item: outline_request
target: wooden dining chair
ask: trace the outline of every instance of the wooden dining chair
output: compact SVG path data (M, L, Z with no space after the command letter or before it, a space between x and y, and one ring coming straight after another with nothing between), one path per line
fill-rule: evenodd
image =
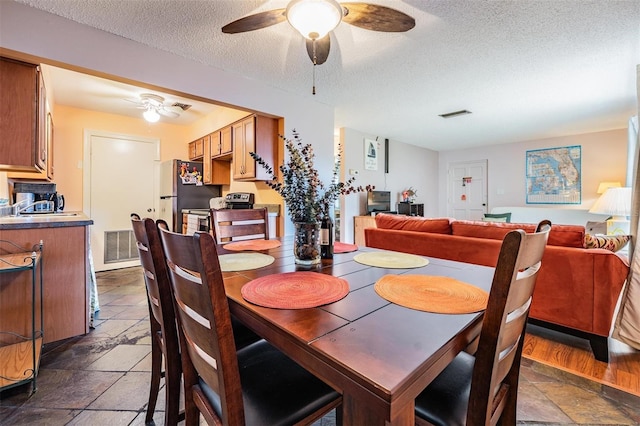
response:
M463 351L447 366L415 400L416 425L440 425L444 426L463 425L494 425L498 423L506 425L515 425L518 382L525 328L537 275L541 266L541 261L552 223L546 220L540 222L535 233L527 234L522 230L515 230L508 233L503 240L496 267L475 356Z
M210 209L211 228L218 244L226 242L244 239L257 238L269 239L269 228L268 211L265 207L260 209Z
M131 220L145 281L149 311L149 318L151 333L151 380L148 405L145 420L146 424L152 423L160 386L160 381L164 376L165 386L165 425L175 425L179 421L184 419L184 412L179 412L180 385L182 372L177 327L169 278L156 223L150 218L141 219L139 215L132 213ZM161 371L164 357L164 371Z
M160 229L160 232L171 281L178 320L184 378L186 425L197 425L201 413L208 424L241 425L282 425L309 424L340 405L342 400L341 395L312 375L263 339L237 351L234 343L230 312L224 286L214 239L209 233L196 232L193 236L187 236Z

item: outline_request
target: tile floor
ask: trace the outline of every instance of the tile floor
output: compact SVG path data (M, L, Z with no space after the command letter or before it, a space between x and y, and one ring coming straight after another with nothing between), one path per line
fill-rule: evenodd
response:
M0 425L143 425L148 394L148 384L150 368L150 341L147 319L148 311L142 275L139 267L97 273L101 309L93 331L85 336L46 346L42 358L37 391L29 398L29 385L7 390L0 394ZM640 398L523 358L518 407L518 424L536 425L640 425ZM156 424L163 424L164 395L161 391L155 418ZM334 415L328 415L313 426L327 426L335 424Z

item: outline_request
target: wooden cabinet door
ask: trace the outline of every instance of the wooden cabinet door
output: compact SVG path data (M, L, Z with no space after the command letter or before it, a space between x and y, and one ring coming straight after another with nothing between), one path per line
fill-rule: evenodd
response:
M53 121L51 113L47 113L46 120L46 133L47 155L47 176L49 180L54 180L54 128Z
M264 180L270 180L271 178L261 166L257 165L256 161L251 157L250 153L255 152L268 164L272 166L274 170L278 167L275 163L277 146L277 119L257 115L253 115L233 125L233 176L234 180L243 180L247 181Z
M232 153L232 130L231 126L223 128L220 132L220 154L223 155Z
M244 141L243 122L239 122L232 125L232 131L234 144L233 145L233 158L232 162L233 176L234 180L239 180L244 177L244 173L245 151Z
M201 139L202 144L203 148L203 184L212 184L212 149L211 138L209 134Z
M37 65L21 62L6 58L0 58L0 98L4 101L0 102L0 170L33 172L45 170L40 158L42 153L38 147L39 127L38 117L40 101L39 97L40 75Z
M256 151L255 124L255 117L250 117L250 118L242 122L243 144L243 169L242 178L247 179L255 178L256 174L256 163L250 155L250 153Z
M214 132L209 135L210 139L211 153L211 158L215 158L219 156L221 151L221 140L220 131L215 131L217 132Z

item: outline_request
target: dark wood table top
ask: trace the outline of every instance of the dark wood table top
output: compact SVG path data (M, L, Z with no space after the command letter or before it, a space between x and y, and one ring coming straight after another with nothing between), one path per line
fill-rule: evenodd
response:
M413 269L385 269L360 264L352 259L356 254L366 251L381 251L376 249L362 248L355 252L334 255L333 261L325 261L315 269L302 268L295 265L291 240L283 240L282 247L263 252L275 257L274 263L264 268L223 274L232 313L253 330L343 394L344 425L414 424L414 400L417 394L432 381L460 351L465 349L479 334L482 315L478 313L458 315L429 313L399 306L384 299L375 292L374 283L385 274L416 274L448 276L477 286L488 291L493 277L494 268L432 258L427 266ZM339 277L349 282L350 293L339 301L315 308L296 310L264 308L247 302L241 295L241 286L255 278L271 274L310 270ZM230 253L221 248L219 254Z

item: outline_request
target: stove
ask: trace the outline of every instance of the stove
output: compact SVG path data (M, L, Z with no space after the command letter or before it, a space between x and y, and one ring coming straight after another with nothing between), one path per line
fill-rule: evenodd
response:
M226 204L226 208L231 209L252 209L254 204L254 198L255 198L253 193L238 192L236 193L231 193L227 194L225 198Z

